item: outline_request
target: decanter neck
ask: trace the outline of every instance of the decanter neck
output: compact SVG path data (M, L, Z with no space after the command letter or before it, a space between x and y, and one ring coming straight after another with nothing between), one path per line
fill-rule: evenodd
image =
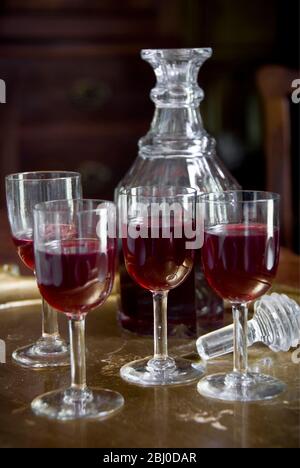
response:
M157 108L171 108L175 109L182 108L198 108L198 107L204 96L203 90L198 86L198 76L199 70L202 65L212 54L212 50L208 48L203 48L199 49L146 49L142 50L141 55L144 60L151 64L154 70L157 80L156 85L151 92L151 97Z
M212 53L211 49L162 49L158 50L142 50L142 57L152 65L157 79L156 85L151 92L151 97L156 107L150 130L139 142L140 151L144 154L153 156L178 152L187 155L198 155L205 152L207 154L214 152L215 142L204 129L199 109L199 105L204 96L204 94L197 81L199 69L206 59L210 57Z
M152 120L150 133L158 138L164 138L171 139L175 137L177 139L188 139L201 138L207 134L203 127L201 115L198 108L190 107L171 108L167 107L157 107L155 110L153 120Z

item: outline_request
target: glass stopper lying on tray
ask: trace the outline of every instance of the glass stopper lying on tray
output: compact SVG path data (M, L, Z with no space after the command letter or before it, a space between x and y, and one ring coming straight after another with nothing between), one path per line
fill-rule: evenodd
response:
M273 293L270 295L265 295L255 302L254 307L254 315L252 320L248 321L248 345L249 347L258 342L263 343L276 352L283 351L287 352L290 348L298 346L300 342L300 307L295 301L284 294ZM199 355L202 359L207 360L227 354L233 351L233 324L198 338L196 344Z

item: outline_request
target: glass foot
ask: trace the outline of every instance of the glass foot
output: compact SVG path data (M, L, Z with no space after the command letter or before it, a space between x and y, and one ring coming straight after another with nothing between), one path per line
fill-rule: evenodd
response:
M74 398L70 389L53 391L40 396L33 400L31 407L35 414L52 419L64 420L85 419L103 419L111 415L115 412L121 409L124 404L124 399L122 395L116 392L110 390L91 388L80 394Z
M15 350L12 355L13 360L18 364L24 367L31 368L46 368L66 366L70 366L70 359L69 348L62 338L56 339L46 339L42 338L35 343Z
M220 400L229 401L251 401L268 400L276 397L284 391L286 387L284 383L270 376L256 373L249 373L245 376L234 373L229 374L217 374L208 376L200 381L197 386L198 392L203 396Z
M153 386L176 385L182 385L190 383L202 377L205 372L205 364L194 363L184 359L178 358L167 360L167 365L155 368L154 364L154 360L148 357L140 360L134 361L123 366L120 371L121 377L128 382L131 383L142 386Z

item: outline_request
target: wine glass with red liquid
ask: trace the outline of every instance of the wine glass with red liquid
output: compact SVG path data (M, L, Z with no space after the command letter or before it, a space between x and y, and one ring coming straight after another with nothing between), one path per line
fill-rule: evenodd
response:
M49 418L62 420L82 418L87 419L94 419L106 417L120 408L124 402L123 398L119 393L108 390L86 387L85 334L85 319L88 312L103 305L112 290L115 272L117 239L114 234L115 222L115 205L110 202L95 200L67 200L38 204L34 211L34 241L36 273L39 290L46 301L53 307L67 315L69 324L71 363L71 384L69 388L51 392L36 398L32 403L32 408L35 413Z
M17 249L19 256L25 265L34 272L35 268L33 241L33 210L35 205L45 201L78 198L82 197L81 178L80 173L62 171L64 172L33 172L13 174L6 177L6 193L8 214L13 241ZM57 312L50 307L44 300L42 306L42 336L37 342L15 350L12 355L13 359L20 365L31 368L37 368L65 366L70 364L69 357L69 349L59 333L57 317Z
M285 385L275 378L262 374L250 372L248 368L247 347L247 332L248 306L250 302L257 299L269 290L275 277L278 265L280 245L279 232L279 209L280 199L279 195L267 192L245 191L231 191L222 193L213 193L201 195L199 199L204 217L204 243L202 249L202 260L205 274L209 284L222 298L230 302L232 306L234 325L234 368L232 373L210 375L198 382L198 390L203 396L230 401L245 401L266 400L275 397L284 390Z
M198 379L204 372L203 365L196 364L184 359L169 357L167 346L167 298L169 292L184 282L192 270L194 261L194 253L196 246L196 205L197 195L194 189L175 187L138 187L122 191L119 200L122 242L126 268L131 277L142 287L151 292L153 296L154 318L154 356L132 362L122 367L120 373L123 379L129 382L144 386L177 385L188 383Z

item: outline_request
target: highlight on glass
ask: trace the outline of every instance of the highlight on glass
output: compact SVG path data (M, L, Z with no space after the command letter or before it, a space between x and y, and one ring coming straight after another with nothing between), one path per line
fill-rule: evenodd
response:
M142 287L152 293L153 297L154 327L154 357L149 357L129 363L122 367L120 373L122 378L129 382L144 386L177 385L191 382L198 379L203 375L204 371L203 365L180 358L168 356L167 323L167 303L168 293L186 280L193 267L195 249L200 247L197 237L196 212L197 191L191 188L153 186L155 187L137 187L122 191L119 197L120 231L126 268L130 276Z
M6 192L8 215L12 238L20 258L27 267L35 273L35 266L33 240L33 210L36 204L53 200L61 200L78 198L82 197L81 178L80 174L75 172L62 171L60 172L33 172L12 174L6 177ZM42 336L34 343L15 350L12 355L14 361L25 367L34 368L39 368L65 366L70 364L68 347L59 334L57 312L43 299L42 310Z
M279 195L265 192L247 191L231 191L227 192L203 194L199 198L204 216L204 243L202 249L202 258L205 275L211 287L224 299L231 303L234 323L234 365L233 372L227 374L223 373L208 376L198 382L198 390L203 396L230 401L244 401L267 400L275 397L283 391L285 386L282 382L270 376L249 371L248 364L247 332L248 306L250 302L257 299L269 290L276 275L278 265L280 245L279 232L279 211L280 199Z
M65 314L69 322L71 365L71 387L48 393L36 398L32 403L32 408L35 413L49 418L65 420L81 418L88 419L97 419L107 417L122 407L124 400L119 393L109 390L87 387L86 380L85 335L85 319L88 312L103 305L111 293L114 282L117 240L115 236L111 235L109 226L115 215L115 205L111 202L96 200L71 200L44 203L37 205L34 211L34 245L37 281L41 294L49 304Z

